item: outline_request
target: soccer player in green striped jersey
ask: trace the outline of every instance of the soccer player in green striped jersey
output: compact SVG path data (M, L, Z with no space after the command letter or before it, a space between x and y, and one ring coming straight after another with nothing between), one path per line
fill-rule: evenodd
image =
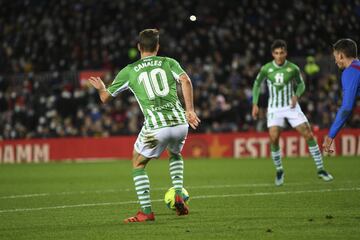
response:
M281 149L280 151L279 141L281 130L285 125L285 119L304 137L308 144L309 151L314 160L317 170L317 175L325 181L330 181L334 178L324 169L322 157L319 147L306 117L302 111L298 103L298 99L303 93L305 89L305 85L301 75L299 67L286 59L287 55L287 45L285 41L281 40L275 40L271 47L272 55L274 60L264 65L257 76L253 86L253 100L252 115L255 120L259 112L258 102L261 83L266 79L269 95L267 113L267 126L269 130L271 154L276 170L275 185L279 186L283 184L284 180L284 172L282 164Z
M88 80L98 91L102 102L106 102L111 96L115 97L121 92L128 89L133 92L145 117L144 125L135 142L132 161L133 167L133 178L135 185L135 189L140 203L141 209L137 214L124 220L126 223L131 222L135 222L154 221L155 217L151 207L149 178L145 170L147 163L153 158L158 158L166 148L170 154L169 165L170 174L173 186L176 192L175 197L175 206L178 215L188 215L188 208L184 203L182 196L183 180L183 160L180 153L184 145L188 130L188 124L195 130L200 121L194 110L193 101L193 91L191 81L188 76L177 61L171 58L156 56L159 49L159 32L155 29L146 29L139 33L138 49L141 54L141 59L133 63L128 65L119 72L111 85L106 88L102 80L97 77L92 77ZM176 81L181 84L186 110L184 110L177 96Z

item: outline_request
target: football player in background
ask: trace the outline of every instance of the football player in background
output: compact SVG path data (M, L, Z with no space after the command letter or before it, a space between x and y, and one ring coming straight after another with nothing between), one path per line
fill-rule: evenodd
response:
M357 56L357 46L356 42L350 39L341 39L335 43L333 47L333 53L335 60L335 62L339 68L343 70L341 78L343 94L342 100L342 104L336 115L336 117L331 127L327 136L325 137L323 145L324 151L328 152L332 152L331 147L333 140L342 127L350 116L355 104L357 97L360 97L360 62Z
M261 84L266 78L269 94L267 113L267 126L269 130L271 154L272 159L276 168L275 186L281 186L284 182L284 172L282 162L281 150L279 144L280 133L285 124L285 119L304 137L308 145L310 153L314 160L317 170L317 175L325 181L330 181L334 178L324 169L322 155L316 140L306 117L302 111L298 102L298 98L302 95L305 90L305 85L301 75L299 67L293 63L287 60L287 45L285 41L280 39L274 41L271 47L272 55L274 60L263 65L254 83L252 92L253 96L252 117L256 120L259 111L258 102Z

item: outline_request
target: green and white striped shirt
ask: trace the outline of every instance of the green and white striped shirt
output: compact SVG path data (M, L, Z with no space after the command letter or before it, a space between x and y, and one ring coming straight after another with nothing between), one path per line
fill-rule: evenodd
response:
M262 82L266 79L269 93L268 107L268 111L270 111L281 108L288 107L290 104L292 96L301 96L305 89L305 85L298 66L293 63L289 61L285 61L285 63L281 66L279 66L273 61L264 65L257 76L253 86L253 104L257 104L260 93L260 87ZM295 87L297 89L294 91Z
M130 89L135 96L144 115L145 119L144 125L146 129L154 129L183 124L187 124L184 110L177 95L176 83L179 79L179 76L185 72L176 60L167 57L153 56L149 56L128 65L120 71L113 82L106 90L114 97L121 92L125 90Z

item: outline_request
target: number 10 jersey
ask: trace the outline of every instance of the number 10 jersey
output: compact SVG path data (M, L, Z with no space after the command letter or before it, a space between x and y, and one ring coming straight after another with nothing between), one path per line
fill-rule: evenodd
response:
M183 107L182 107L177 94L176 81L178 81L181 74L185 74L185 72L177 61L171 58L158 56L150 56L141 59L133 63L128 65L119 72L113 82L106 90L114 97L124 90L130 89L134 94L145 117L144 126L147 129L155 129L183 124L187 124Z

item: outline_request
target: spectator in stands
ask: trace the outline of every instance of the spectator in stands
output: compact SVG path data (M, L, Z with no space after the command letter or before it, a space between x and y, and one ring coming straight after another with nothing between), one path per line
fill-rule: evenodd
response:
M79 86L76 71L91 69L104 69L113 74L135 58L133 51L138 29L156 26L164 32L162 40L165 44L161 54L179 58L193 81L195 102L199 103L196 109L202 121L201 132L262 130L261 124L255 127L250 117L251 95L250 87L261 63L269 59L267 52L270 43L277 37L285 38L289 43L291 55L301 57L329 54L329 44L341 35L351 37L359 43L360 26L357 21L360 7L360 1L347 1L340 4L336 1L297 1L293 3L286 1L275 2L261 1L196 1L184 0L175 5L170 1L157 1L147 0L134 2L130 1L104 1L100 2L63 0L33 1L0 1L0 113L0 139L72 136L106 136L137 133L143 120L135 101L127 95L113 101L111 105L98 108L96 92ZM323 73L321 69L313 78L307 71L307 85L318 83L315 94L308 93L301 101L305 114L320 128L325 127L328 120L334 117L329 115L330 109L337 109L327 98L338 100L336 92L340 89L336 78ZM196 12L198 21L192 22L187 18L190 13ZM357 126L358 117L353 117L348 126ZM267 106L263 98L259 102L260 106ZM281 16L277 15L280 5L282 12ZM321 111L323 116L315 117Z

